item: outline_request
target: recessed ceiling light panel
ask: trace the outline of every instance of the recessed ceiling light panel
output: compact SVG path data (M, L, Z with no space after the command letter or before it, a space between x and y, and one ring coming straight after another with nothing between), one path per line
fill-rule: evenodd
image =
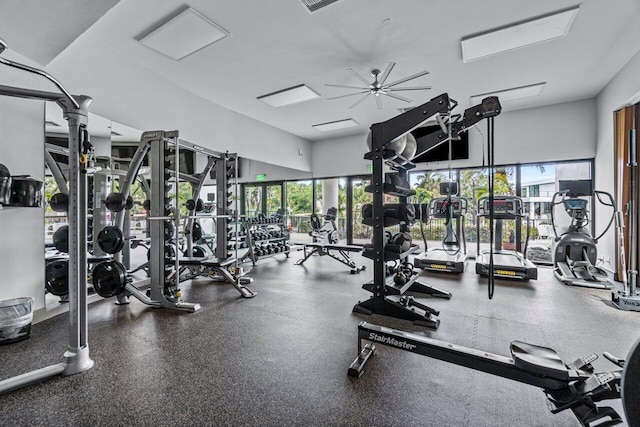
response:
M307 8L309 12L314 12L335 2L339 0L299 0L301 4L302 4Z
M547 83L543 82L541 83L514 88L480 94L471 96L470 99L472 105L477 105L485 98L491 96L497 96L501 102L535 96L539 95Z
M312 127L316 129L324 132L342 129L352 127L359 126L359 123L354 120L352 118L336 121L319 124L312 125Z
M165 21L163 24L138 39L139 42L167 56L176 60L180 60L228 36L229 32L224 29L210 20L202 14L191 8L187 8Z
M304 84L303 84L268 94L260 96L257 99L266 103L274 107L280 107L306 101L321 97L318 93Z
M575 7L507 26L476 35L463 38L461 42L462 47L463 61L467 62L550 40L563 37L567 34L579 10L579 5Z

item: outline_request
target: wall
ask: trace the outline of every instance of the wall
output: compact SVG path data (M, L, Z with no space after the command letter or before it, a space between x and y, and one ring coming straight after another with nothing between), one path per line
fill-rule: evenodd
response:
M112 49L100 40L86 33L71 45L47 66L47 70L66 85L72 94L84 93L95 99L90 110L109 119L142 130L180 130L180 138L216 151L238 152L239 156L278 165L307 171L311 171L311 149L309 141L227 109L181 88L140 64L133 58L128 57Z
M495 119L495 164L507 164L593 158L596 154L596 106L595 99L590 99L536 108L505 112ZM366 151L366 134L312 143L312 170L315 177L341 176L368 173L368 162L362 158ZM486 136L486 122L480 122L475 129L469 129L469 159L452 161L452 168L477 167L483 165L483 137L480 132ZM448 169L449 161L418 164L418 168Z
M638 96L640 92L640 81L637 77L640 73L640 53L637 53L618 73L605 87L597 97L597 150L595 163L596 173L595 187L600 190L613 193L614 187L613 165L614 135L614 111L639 100ZM600 240L598 247L600 257L613 260L615 251L614 231L613 230ZM606 225L610 215L610 211L598 205L596 213L596 232ZM604 266L609 269L614 269L612 261ZM637 40L637 38L630 37L630 40Z
M312 174L309 172L288 168L253 160L242 158L240 164L240 171L241 175L238 182L256 182L256 175L261 174L266 174L266 180L269 181L296 180L312 179Z
M2 241L0 248L0 300L29 296L35 298L35 309L44 308L44 208L28 208L6 207L0 211L0 234ZM0 96L0 129L2 129L3 141L0 145L0 162L9 168L11 175L30 175L41 180L44 178L44 102ZM2 84L10 85L14 83L5 79L3 74Z

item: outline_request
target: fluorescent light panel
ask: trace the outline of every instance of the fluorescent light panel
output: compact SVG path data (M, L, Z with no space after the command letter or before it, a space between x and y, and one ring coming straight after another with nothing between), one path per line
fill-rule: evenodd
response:
M497 96L501 102L523 98L540 95L546 83L547 82L539 83L525 86L508 89L470 96L471 105L477 105L485 98L491 96Z
M352 118L336 121L319 124L312 125L312 127L316 129L324 132L342 129L352 127L359 126L359 123L354 120Z
M306 101L320 97L319 94L304 84L302 84L286 89L282 90L258 97L257 99L262 101L274 107L280 107Z
M575 7L507 26L478 35L463 38L461 42L464 63L508 51L554 39L564 37L568 32L579 10L579 5Z
M216 24L200 13L190 7L186 9L169 19L156 29L138 39L139 42L167 56L176 60L180 60L202 49L207 46L228 36L229 32Z

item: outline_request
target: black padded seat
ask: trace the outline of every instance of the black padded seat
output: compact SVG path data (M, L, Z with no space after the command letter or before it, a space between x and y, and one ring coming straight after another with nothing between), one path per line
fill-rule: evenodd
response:
M87 258L87 262L93 264L111 260L112 259L110 255L104 255L98 256L92 255L88 255Z
M207 258L199 257L181 257L179 260L180 264L186 266L197 266L202 265L203 261L207 260ZM171 259L171 263L175 262L175 259Z
M529 372L560 380L569 380L569 372L565 364L559 356L556 351L550 348L534 345L519 341L512 341L510 347L512 356L516 367Z
M315 248L333 250L339 250L347 252L360 252L363 250L363 246L355 245L328 244L320 243L305 243L305 246L311 248Z
M231 265L235 263L236 259L234 258L228 258L224 260L220 260L216 258L207 258L203 259L201 258L202 262L200 264L206 267L226 267Z
M217 258L190 257L181 257L179 260L180 264L186 266L194 266L217 267L227 267L235 262L235 258L229 258L224 260L220 260ZM176 259L171 259L172 264Z

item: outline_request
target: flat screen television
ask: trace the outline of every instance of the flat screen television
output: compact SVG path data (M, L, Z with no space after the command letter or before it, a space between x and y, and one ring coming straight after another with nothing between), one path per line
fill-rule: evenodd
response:
M435 148L421 154L421 155L414 157L413 163L417 163L443 161L447 161L449 158L449 145L446 141ZM452 143L452 160L469 159L469 142L467 132L463 132L459 134L460 140L454 141ZM433 125L431 126L421 127L416 129L411 132L420 146L420 140L425 140L428 136L437 132L443 133L439 125Z
M567 195L571 197L591 196L593 192L592 179L587 179L583 180L559 180L559 192L567 191Z

